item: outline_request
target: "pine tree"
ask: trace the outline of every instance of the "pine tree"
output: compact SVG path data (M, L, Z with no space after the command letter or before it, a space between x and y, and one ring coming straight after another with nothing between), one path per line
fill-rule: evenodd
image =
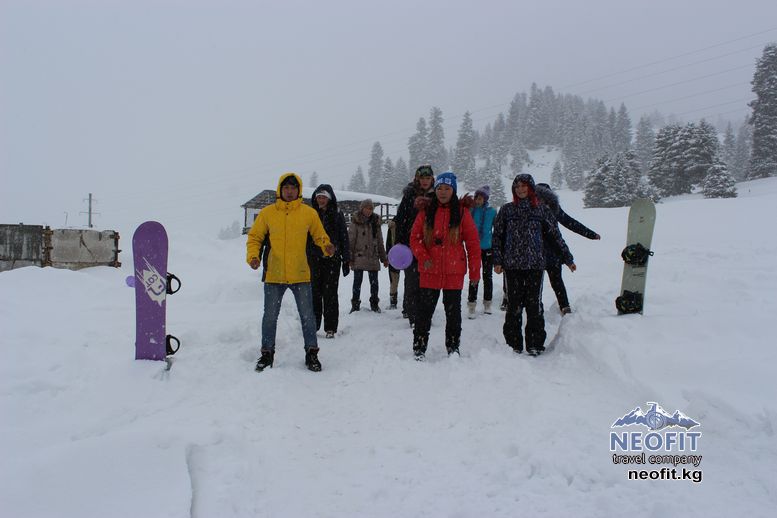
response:
M617 114L613 136L613 144L616 152L624 152L631 148L632 134L632 127L630 118L627 110L625 104L621 103L620 107Z
M367 186L363 172L362 166L358 166L356 171L352 177L348 186L349 191L365 193L367 192Z
M718 138L716 129L703 118L698 124L688 123L681 134L686 140L683 144L685 149L684 158L684 175L686 179L683 183L684 189L681 193L690 193L693 186L701 185L706 177L708 171L719 159L720 144ZM686 183L691 185L685 187Z
M502 166L506 164L507 160L507 156L510 150L509 143L509 136L507 130L506 121L504 116L501 112L497 117L494 123L493 128L492 160L497 165L501 171Z
M476 177L477 173L475 155L476 155L475 140L475 133L473 127L471 115L468 110L464 115L463 120L458 133L457 141L453 156L453 162L452 167L460 182L468 186L473 186L476 182Z
M555 191L561 188L563 184L563 176L561 162L556 160L551 175L550 182L551 186Z
M516 142L523 139L523 135L527 109L525 93L520 93L515 95L511 102L506 121L506 129L509 142L509 148L512 149Z
M401 198L403 189L413 175L408 170L408 166L404 159L401 156L394 165L394 171L393 180L390 185L388 196L393 197L398 199Z
M721 162L716 162L709 170L703 184L703 194L705 198L729 198L737 196L735 184L734 180L728 172L726 165Z
M521 139L514 141L510 151L511 158L510 163L510 168L514 176L515 175L521 174L525 165L531 164L531 160L527 150Z
M311 175L310 180L310 185L312 188L316 188L319 184L319 178L317 172L314 171Z
M489 185L491 190L490 199L491 206L498 207L506 202L505 191L502 178L498 168L491 158L487 158L484 166L479 169L478 176L479 181L475 189L483 185Z
M616 140L617 122L617 116L615 110L611 107L608 113L608 121L607 126L605 148L608 154L613 155L617 152Z
M645 116L640 118L637 126L634 145L636 155L641 171L646 172L649 170L654 150L656 136L654 132L649 118Z
M448 163L447 152L444 139L443 116L441 109L437 107L433 107L430 112L429 127L429 133L427 143L427 154L429 161L435 173L446 171L448 167Z
M729 172L735 179L741 181L746 179L747 174L750 162L750 157L752 146L752 126L745 120L738 130L736 140L734 154L732 162L729 166Z
M395 167L390 157L386 157L383 166L383 175L375 193L385 196L392 196L392 182L394 181Z
M609 159L601 159L596 165L594 169L589 173L585 187L583 202L585 208L594 208L607 207L606 200L609 181L609 173L610 163Z
M408 141L409 157L409 161L408 166L411 171L415 171L419 166L430 162L427 152L428 131L425 119L422 116L417 123L416 132Z
M372 148L368 171L368 192L371 193L378 194L384 175L383 167L384 165L384 153L380 142L375 142Z
M761 57L757 62L752 84L756 99L748 103L752 110L750 121L753 126L751 159L747 177L751 179L777 176L777 44L770 44L765 47Z
M656 136L653 156L648 174L650 181L656 188L662 197L674 194L674 177L678 170L680 159L675 143L682 127L678 125L668 125L661 128L658 132Z
M547 120L542 92L535 83L532 82L527 110L526 130L524 142L528 149L536 149L546 142L547 136Z
M726 127L723 142L721 149L721 159L726 164L730 171L735 159L736 147L736 139L732 124L729 122Z

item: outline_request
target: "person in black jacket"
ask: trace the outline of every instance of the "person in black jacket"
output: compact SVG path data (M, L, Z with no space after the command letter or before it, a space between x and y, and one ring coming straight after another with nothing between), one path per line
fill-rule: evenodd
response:
M567 214L560 206L558 198L547 183L537 183L535 191L539 199L548 206L556 217L557 223L578 234L592 240L600 240L601 236ZM556 296L561 314L565 315L571 313L568 297L562 276L562 265L561 258L556 248L546 240L546 269L551 286Z
M318 246L315 245L309 236L306 252L311 272L311 282L314 312L316 317L317 330L321 328L322 317L327 338L334 338L338 328L339 318L338 288L341 268L344 276L349 274L350 249L346 225L344 217L338 210L336 197L331 186L327 184L321 184L315 190L311 198L311 205L315 208L330 239L335 248L334 254L330 257L325 257Z
M394 219L396 226L395 242L410 246L410 234L418 212L416 205L416 199L430 199L434 198L434 174L431 165L420 165L416 171L414 180L405 187L401 201ZM414 257L412 264L404 270L403 317L408 318L411 326L415 326L417 302L420 289L420 279L417 261Z

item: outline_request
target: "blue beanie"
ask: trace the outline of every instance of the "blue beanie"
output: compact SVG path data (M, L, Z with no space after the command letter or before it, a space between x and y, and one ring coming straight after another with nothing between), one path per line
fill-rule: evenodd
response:
M450 172L444 172L436 177L434 185L435 190L441 185L447 185L451 186L455 195L457 191L457 179L454 173Z

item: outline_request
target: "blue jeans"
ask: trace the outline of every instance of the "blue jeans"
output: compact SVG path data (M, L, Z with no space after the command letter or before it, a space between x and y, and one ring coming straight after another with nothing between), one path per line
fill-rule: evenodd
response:
M264 283L264 313L262 321L262 330L261 347L263 351L274 351L277 326L283 295L288 288L294 295L302 327L305 350L312 349L318 349L316 333L316 320L313 308L311 283L280 284L272 283Z

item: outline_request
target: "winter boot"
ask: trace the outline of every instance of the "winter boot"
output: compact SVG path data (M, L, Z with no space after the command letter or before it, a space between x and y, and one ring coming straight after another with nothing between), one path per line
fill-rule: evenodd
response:
M413 346L414 357L416 361L424 361L428 342L428 334L426 335L414 335L414 339Z
M379 306L379 299L377 298L370 298L370 310L376 313L381 313L381 310Z
M262 350L261 355L256 364L255 370L258 372L262 372L265 368L269 367L272 368L274 360L274 351L266 351Z
M459 349L460 341L460 337L455 336L446 337L446 349L449 357L453 354L460 355Z
M391 294L390 297L390 303L389 310L393 310L397 309L397 294Z
M333 339L335 336L336 332L334 331L326 331L326 333L325 338L329 339Z
M305 360L305 364L309 370L314 372L318 372L322 370L322 366L317 356L318 348L309 348L306 352Z
M360 305L361 301L357 299L353 299L351 300L352 304L352 307L349 313L349 314L358 311L360 311Z
M560 313L561 311L562 316L572 313L571 309L569 306L565 306L565 307L560 308Z
M468 319L472 320L476 318L476 302L469 302L467 303L468 311Z
M503 311L507 311L508 307L508 303L507 299L503 299L503 300L500 306L500 310Z
M491 313L492 315L491 305L491 301L489 300L485 300L483 301L484 309L484 314L490 315Z
M544 346L534 347L528 347L527 345L527 354L531 356L538 356L544 352L545 350Z

